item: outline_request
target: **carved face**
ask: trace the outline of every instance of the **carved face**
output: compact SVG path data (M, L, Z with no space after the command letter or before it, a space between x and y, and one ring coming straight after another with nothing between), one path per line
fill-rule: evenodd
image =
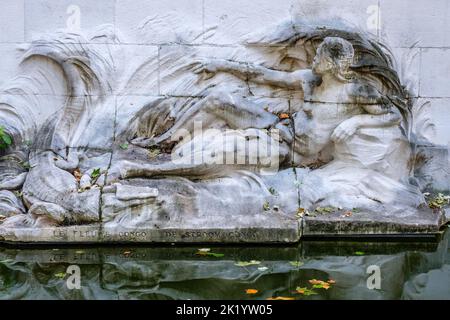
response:
M341 38L335 37L326 37L318 48L312 64L312 68L313 72L319 75L323 75L327 73L332 73L341 78L345 78L349 68L352 63L354 55L354 50L351 43Z
M313 60L312 67L312 69L315 74L322 75L332 71L334 68L333 69L333 64L331 58L322 52L322 46L320 46L317 51L316 55Z

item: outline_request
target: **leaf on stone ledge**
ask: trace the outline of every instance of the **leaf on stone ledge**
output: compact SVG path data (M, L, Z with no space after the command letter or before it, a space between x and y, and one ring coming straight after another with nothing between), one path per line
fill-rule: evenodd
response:
M91 178L93 179L97 179L100 175L101 174L100 169L101 168L95 168L91 174Z
M289 114L285 113L282 113L278 115L279 119L288 119L290 118Z
M314 211L320 214L327 214L332 212L336 210L336 208L330 207L317 207Z
M79 168L76 168L73 172L73 174L77 182L80 182L82 175Z
M350 217L354 214L353 213L352 211L348 211L344 212L344 213L341 217L347 218L345 217Z
M295 300L295 298L293 297L288 297L279 296L275 297L268 298L265 300Z
M434 209L440 209L450 203L450 196L439 193L439 194L428 202L428 204L429 208Z

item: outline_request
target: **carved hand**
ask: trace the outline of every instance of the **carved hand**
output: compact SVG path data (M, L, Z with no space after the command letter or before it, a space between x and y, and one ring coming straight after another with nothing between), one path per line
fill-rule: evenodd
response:
M335 142L341 142L352 136L356 131L358 129L358 125L351 119L349 119L339 124L341 125L337 126L331 136L331 140Z
M197 74L206 73L206 79L213 77L216 73L220 71L223 66L223 64L220 60L206 59L199 59L192 64L192 71Z

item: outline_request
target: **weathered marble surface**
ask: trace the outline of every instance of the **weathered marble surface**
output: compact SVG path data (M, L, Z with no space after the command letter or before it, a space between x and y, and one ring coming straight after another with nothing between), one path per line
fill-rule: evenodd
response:
M126 46L114 27L104 26L84 32L61 32L42 33L24 51L18 75L5 84L0 95L0 124L12 139L12 145L0 152L0 239L7 241L40 242L54 241L71 242L297 242L302 235L436 233L446 221L441 212L427 208L423 191L446 190L445 176L436 173L436 168L449 169L441 152L446 147L433 145L429 138L434 127L427 104L415 97L408 72L395 63L395 55L378 37L331 18L328 25L296 17L242 37L239 45L234 47L180 45L157 48L142 46ZM163 39L180 44L215 36L213 30L198 30L191 25L175 36L165 25L171 18L144 21L155 28L155 43ZM335 213L314 218L306 214L323 208ZM271 151L262 155L254 150L265 147ZM196 124L200 122L203 130L199 133Z

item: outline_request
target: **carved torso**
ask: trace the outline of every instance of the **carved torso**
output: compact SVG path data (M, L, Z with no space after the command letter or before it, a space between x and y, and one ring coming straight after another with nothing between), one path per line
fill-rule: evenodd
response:
M330 137L334 129L342 122L356 115L366 113L360 104L356 103L353 93L357 84L351 82L339 84L328 85L323 83L319 86L315 86L316 81L308 81L304 83L304 102L300 112L294 116L296 123L296 140L298 144L296 148L299 153L303 155L314 155L318 153L330 143Z

